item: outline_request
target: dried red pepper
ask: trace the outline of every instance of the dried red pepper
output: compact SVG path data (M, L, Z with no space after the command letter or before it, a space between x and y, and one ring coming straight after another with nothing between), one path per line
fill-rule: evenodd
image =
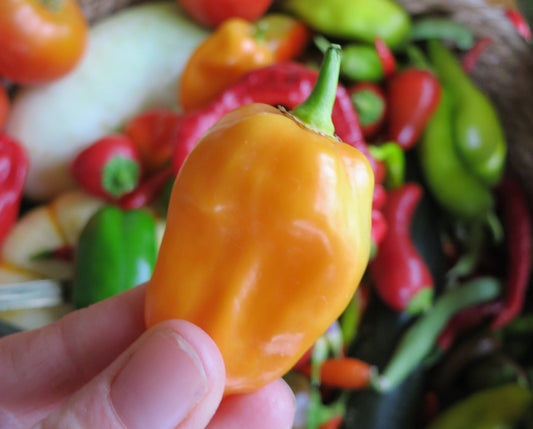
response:
M507 252L507 273L504 287L503 308L496 315L491 324L492 329L501 328L514 319L522 310L531 272L532 240L531 229L531 216L526 195L524 191L517 181L509 177L505 177L499 188L499 194L502 204L504 228L506 234Z
M511 21L517 31L522 37L528 41L532 41L532 34L531 29L527 21L522 13L517 9L507 9L505 12L506 17Z
M239 80L236 84L228 88L213 102L205 108L189 114L184 117L178 133L173 159L174 170L178 172L184 160L201 136L225 114L238 107L252 103L263 103L273 105L281 105L289 109L293 109L308 97L318 76L318 72L298 63L288 62L273 65L252 71ZM357 115L349 95L345 88L339 85L333 111L332 118L336 133L342 141L355 147L363 152L368 157L375 171L375 163L369 156Z
M25 182L27 177L29 166L29 160L26 152L21 144L6 134L0 134L0 239L1 244L16 221L19 213L21 199Z
M104 137L92 144L77 155L70 165L71 174L82 188L90 194L106 199L113 200L130 192L137 187L142 173L140 154L131 140L126 136L117 134Z
M384 216L388 226L388 231L380 245L376 255L369 265L370 274L378 294L385 303L396 311L407 311L412 314L426 310L431 304L433 293L433 278L425 262L411 241L410 226L414 212L422 196L423 191L421 186L415 183L408 183L389 192L383 211Z
M388 137L397 143L404 149L409 149L414 146L421 135L427 122L431 117L439 104L441 88L438 79L428 70L411 67L395 75L389 80L388 89L388 118L389 122Z
M487 37L484 37L477 40L471 49L466 52L461 61L462 69L467 73L471 73L474 69L478 63L480 57L485 51L493 42L491 38Z

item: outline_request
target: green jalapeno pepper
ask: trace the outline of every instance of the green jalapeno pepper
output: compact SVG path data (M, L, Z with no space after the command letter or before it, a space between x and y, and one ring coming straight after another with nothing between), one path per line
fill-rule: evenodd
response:
M440 42L432 39L428 44L428 51L430 59L443 86L447 88L453 98L453 125L456 150L470 171L483 183L488 186L492 186L498 183L504 171L506 154L507 153L505 138L497 113L487 96L480 91L464 71L456 57Z
M155 219L144 210L122 210L115 206L108 205L102 208L93 215L82 231L76 252L73 296L76 307L84 307L117 294L148 280L152 273L157 253Z
M417 147L421 168L428 187L437 202L449 213L459 218L471 220L482 219L490 212L494 205L493 197L489 189L476 177L469 171L456 152L453 131L453 107L451 97L447 90L443 88L437 109L427 124Z
M477 392L451 407L439 416L429 425L428 429L512 429L523 418L528 409L533 403L533 396L531 391L526 387L516 384L506 384Z
M389 0L327 0L287 0L286 8L315 29L328 36L359 40L373 43L376 37L383 39L388 46L393 49L400 47L410 39L411 23L409 14L396 2Z

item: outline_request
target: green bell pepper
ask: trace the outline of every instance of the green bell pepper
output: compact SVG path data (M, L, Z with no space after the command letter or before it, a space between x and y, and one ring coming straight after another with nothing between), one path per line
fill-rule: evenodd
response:
M399 48L410 39L411 23L409 14L397 2L390 0L298 0L289 0L284 3L288 11L293 13L313 28L328 36L365 41L373 44L376 37L381 37L391 49Z
M157 254L155 219L144 210L123 210L115 206L109 205L103 207L94 214L81 232L75 259L75 275L73 291L73 299L76 307L81 308L115 295L146 281L151 277Z
M428 187L437 202L447 211L458 218L470 220L480 220L486 217L494 205L493 197L488 187L472 174L462 161L456 152L453 131L453 106L451 97L447 90L443 88L437 109L426 125L424 132L417 146L417 155L419 156L421 169Z
M434 420L427 429L510 429L515 428L517 423L524 417L529 407L533 406L533 396L531 390L518 384L506 384L497 387L488 389L475 393L447 410Z
M440 42L432 39L428 44L428 52L430 60L443 86L449 90L454 102L453 113L453 124L455 132L455 146L458 153L473 174L487 186L493 186L499 182L504 171L507 148L504 133L496 111L488 97L477 88L469 77L463 70L457 58Z

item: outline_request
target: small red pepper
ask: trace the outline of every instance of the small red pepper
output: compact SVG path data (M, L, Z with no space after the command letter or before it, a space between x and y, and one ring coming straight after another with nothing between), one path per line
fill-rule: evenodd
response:
M387 105L385 95L382 89L372 82L361 82L348 87L347 90L351 98L360 121L362 131L365 137L370 137L374 135L380 130L385 118Z
M532 34L531 29L527 21L522 13L517 9L508 9L504 12L508 20L509 19L516 29L517 31L525 40L530 41L532 40Z
M92 144L77 155L72 162L70 167L71 173L77 182L84 190L93 195L106 199L113 200L130 192L137 187L141 176L141 160L140 155L136 147L128 137L118 134L104 137Z
M485 51L493 42L491 38L487 37L484 37L477 40L471 49L466 52L461 61L462 69L467 73L471 73L474 69L478 63L480 57Z
M388 231L378 248L377 254L371 261L369 265L370 275L374 282L377 293L386 304L396 311L407 311L412 314L426 310L431 304L433 293L433 281L431 273L422 257L413 245L410 234L410 226L414 212L422 196L423 191L421 186L415 183L408 183L389 192L383 211L383 214L388 225Z
M318 72L299 63L288 62L276 64L252 71L245 75L235 84L228 88L207 107L191 113L185 116L178 132L173 159L173 164L176 174L180 169L184 160L201 136L225 114L238 107L253 103L263 103L273 105L281 105L288 109L293 109L308 97L318 76ZM342 141L355 147L363 152L369 159L375 172L375 162L369 155L360 126L358 117L349 95L345 88L339 85L333 111L332 118L336 133Z
M391 50L382 38L376 37L374 41L374 46L383 69L384 75L387 78L392 76L396 72L397 66L395 57Z
M0 129L1 131L7 119L10 107L10 104L8 96L6 91L3 85L1 83L0 86Z
M153 172L170 162L177 134L181 121L181 115L170 110L162 109L152 109L144 112L132 118L125 126L123 131L125 135L129 137L138 149L143 163L148 172Z
M340 428L343 421L343 416L341 415L335 415L325 422L320 425L318 429L336 429Z
M405 150L414 146L423 131L426 124L433 114L440 100L441 86L436 76L427 70L411 67L395 75L389 80L388 89L388 118L389 122L388 137L397 143Z
M155 200L169 181L174 175L174 171L171 166L156 173L142 183L133 191L122 196L119 201L119 205L123 210L137 209L145 206Z
M26 151L20 143L10 137L6 134L0 134L0 234L0 243L2 243L16 221L18 217L23 190L27 176L29 167L29 160Z
M507 274L504 288L503 307L496 315L491 324L492 329L501 328L514 319L522 310L531 272L532 241L531 226L532 219L526 195L524 191L517 181L509 177L505 177L499 188L499 194L502 204L504 225L507 247Z

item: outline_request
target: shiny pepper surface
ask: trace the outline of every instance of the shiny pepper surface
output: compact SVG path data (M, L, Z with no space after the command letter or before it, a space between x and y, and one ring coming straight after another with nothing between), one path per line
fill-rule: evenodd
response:
M371 165L360 151L331 137L309 129L290 115L268 105L255 103L238 108L227 114L205 134L189 155L178 174L171 196L166 229L153 275L147 289L145 314L148 327L168 318L181 318L197 324L213 338L223 355L227 372L225 394L249 392L267 384L287 372L347 306L357 287L368 262L370 247L371 205L374 181Z

